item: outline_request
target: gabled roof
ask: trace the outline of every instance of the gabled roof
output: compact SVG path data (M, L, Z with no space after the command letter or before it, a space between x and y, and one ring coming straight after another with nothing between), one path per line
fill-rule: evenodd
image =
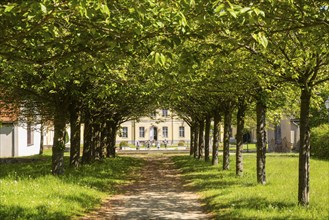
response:
M4 123L13 122L17 121L18 119L18 110L14 107L10 105L6 105L0 102L0 122Z

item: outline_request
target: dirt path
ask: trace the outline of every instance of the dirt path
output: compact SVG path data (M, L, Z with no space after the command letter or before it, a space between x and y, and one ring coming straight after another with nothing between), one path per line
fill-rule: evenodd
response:
M141 178L133 184L125 187L126 192L124 194L118 195L112 197L102 205L100 209L96 210L85 217L80 220L93 219L177 219L187 219L191 220L196 219L211 219L210 214L205 214L199 200L198 196L192 192L186 190L183 185L179 172L174 166L173 162L166 156L156 157L145 157L146 163L145 167L143 168Z

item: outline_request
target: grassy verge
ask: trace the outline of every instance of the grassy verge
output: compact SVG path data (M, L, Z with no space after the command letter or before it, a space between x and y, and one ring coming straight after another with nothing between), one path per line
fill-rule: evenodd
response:
M0 219L69 219L75 216L78 216L100 204L105 197L116 192L115 186L119 184L127 184L131 179L131 173L142 166L142 162L140 159L125 157L120 157L113 159L107 159L101 162L97 162L91 165L86 165L77 169L67 169L64 176L55 177L50 174L51 166L51 157L49 156L35 156L41 160L33 163L5 164L1 164L0 175Z
M243 177L235 177L235 161L232 155L231 171L224 171L219 168L221 166L212 166L208 163L202 161L198 161L188 156L174 156L175 164L182 169L184 178L187 180L188 184L194 187L201 195L204 199L209 210L215 213L217 219L329 219L329 211L328 207L329 201L329 161L311 160L310 195L310 205L307 209L297 205L298 165L298 159L297 155L291 154L286 155L282 154L268 154L267 159L267 185L256 185L256 180L255 167L256 163L255 154L246 154L244 157L244 163L245 171Z

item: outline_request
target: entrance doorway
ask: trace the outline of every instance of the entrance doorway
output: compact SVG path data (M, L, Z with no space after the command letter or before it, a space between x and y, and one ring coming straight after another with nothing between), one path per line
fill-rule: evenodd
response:
M158 140L157 127L153 126L150 128L150 140L153 141L157 141Z

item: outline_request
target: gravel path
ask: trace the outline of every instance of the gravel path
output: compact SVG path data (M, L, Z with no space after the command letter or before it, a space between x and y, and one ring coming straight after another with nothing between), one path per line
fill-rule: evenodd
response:
M204 212L198 197L195 193L186 190L180 177L179 171L174 167L173 163L168 156L155 157L150 156L145 158L146 164L142 171L140 179L133 184L124 187L125 193L120 195L113 196L107 201L97 210L82 218L80 220L93 219L120 219L124 220L129 219L181 219L198 220L211 219L211 215Z

